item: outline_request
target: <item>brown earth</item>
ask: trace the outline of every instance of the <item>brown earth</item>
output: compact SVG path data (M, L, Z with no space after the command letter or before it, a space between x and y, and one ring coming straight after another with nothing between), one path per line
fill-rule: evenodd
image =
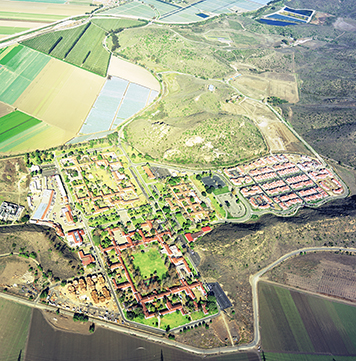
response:
M35 268L37 264L31 259L24 259L14 255L15 256L0 257L0 284L9 285L15 284L22 284L28 281L32 282L34 278L32 274L28 271L31 266Z
M354 257L346 253L344 249L343 254L339 253L338 254L326 252L302 255L289 260L272 270L268 274L268 278L273 281L306 290L356 302L356 262Z
M0 102L0 117L2 117L8 114L14 110L14 108L9 105L2 102ZM0 25L1 27L1 23Z
M168 347L164 345L144 340L140 338L119 333L101 327L97 327L95 333L90 335L86 335L75 333L65 332L61 330L57 330L50 326L39 310L34 309L28 338L28 342L25 355L25 361L35 361L43 358L44 354L46 360L51 361L70 360L76 361L83 360L87 361L108 360L126 361L143 360L156 360L163 359L167 361L195 361L202 360L202 357L187 353L173 347ZM251 361L257 361L259 356L253 353L237 353L232 356L228 355L224 356L221 355L209 357L209 361L218 361L229 360L233 357L235 361L241 361L247 358Z

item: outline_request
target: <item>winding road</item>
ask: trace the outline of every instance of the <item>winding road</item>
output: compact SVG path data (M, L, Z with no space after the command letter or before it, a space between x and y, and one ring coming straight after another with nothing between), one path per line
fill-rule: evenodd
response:
M105 321L91 316L89 320L100 326L129 335L136 336L149 341L175 347L180 349L197 355L204 356L222 354L226 354L247 351L255 351L261 340L259 325L258 292L258 284L260 277L270 270L287 260L301 253L320 252L331 252L340 251L341 247L310 247L295 250L284 255L255 274L250 276L250 282L252 290L254 321L254 338L252 342L246 345L232 346L221 348L203 349L179 343L173 340L168 339L163 336L155 335L136 328ZM12 301L34 308L50 311L56 311L57 307L41 303L36 303L32 301L11 295L5 292L1 292L0 297ZM71 317L73 316L74 312L61 309L61 313ZM356 248L348 248L344 250L351 252L356 252Z

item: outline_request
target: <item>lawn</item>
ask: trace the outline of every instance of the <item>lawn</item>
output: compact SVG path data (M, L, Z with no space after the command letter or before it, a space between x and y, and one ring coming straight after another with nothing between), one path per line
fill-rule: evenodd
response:
M189 322L190 322L187 316L183 316L181 312L180 311L178 312L174 312L166 315L162 317L161 318L160 328L162 329L166 329L169 324L171 330L176 327L181 326Z
M212 192L216 195L225 194L223 193L228 193L229 191L229 190L228 186L225 186L221 188L214 188L216 189Z
M150 249L145 249L145 252L138 252L134 254L134 259L133 264L134 262L135 267L139 267L141 274L143 278L150 278L151 274L157 271L157 275L161 280L163 276L167 271L167 269L160 255L159 251L153 248L148 248Z
M0 360L22 360L25 351L25 347L29 326L31 315L31 308L20 304L2 299L0 299L0 322L1 326L0 333Z
M223 207L220 207L220 204L216 199L213 194L208 194L208 198L210 199L212 207L216 211L220 218L225 218L226 216L226 215L225 211Z

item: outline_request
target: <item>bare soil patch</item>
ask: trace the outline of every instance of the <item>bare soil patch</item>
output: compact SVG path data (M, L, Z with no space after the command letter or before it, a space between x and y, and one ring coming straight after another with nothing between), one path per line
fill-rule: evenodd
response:
M248 96L261 99L270 96L275 96L286 100L290 103L295 103L299 101L297 81L294 74L290 73L274 73L268 72L254 75L244 74L237 78L231 83L243 93Z
M352 19L342 18L338 18L334 24L333 24L336 29L343 31L356 31L356 21Z
M89 329L90 322L75 322L72 317L67 316L62 314L56 314L55 312L45 311L41 311L42 314L46 321L55 329L63 331L88 335L90 334Z
M10 256L6 257L0 257L0 285L5 285L22 284L30 282L33 282L34 277L28 271L29 267L36 267L36 264L32 260L28 260L21 258L17 256Z
M246 99L236 104L227 104L223 106L223 109L230 112L247 116L254 121L255 124L263 135L265 141L272 152L281 152L285 151L294 152L300 152L306 154L311 154L287 127L286 125L282 123L272 111L268 109L266 105L247 99Z
M140 66L134 64L127 61L114 56L111 56L110 62L108 70L108 74L122 78L129 81L143 86L154 90L158 92L160 91L160 87L159 83L155 77L147 70Z
M2 102L0 102L0 117L2 117L10 113L15 109L9 105ZM1 23L0 21L0 25L1 27Z

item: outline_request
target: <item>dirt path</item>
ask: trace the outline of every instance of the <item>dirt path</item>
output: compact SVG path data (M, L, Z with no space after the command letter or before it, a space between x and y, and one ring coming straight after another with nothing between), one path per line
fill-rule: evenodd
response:
M230 340L232 347L234 344L233 339L231 335L230 329L228 323L226 319L226 316L224 312L221 312L222 317L224 321L226 327Z

